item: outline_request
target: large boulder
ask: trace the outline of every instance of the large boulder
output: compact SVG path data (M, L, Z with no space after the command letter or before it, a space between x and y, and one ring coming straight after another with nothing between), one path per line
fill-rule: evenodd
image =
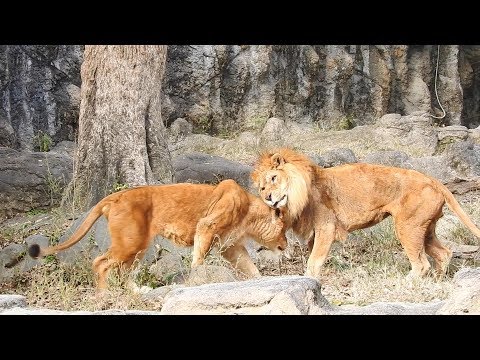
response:
M245 165L217 156L200 153L195 152L173 158L173 164L175 171L175 177L177 182L184 182L205 183L216 184L225 179L234 179L242 186L248 188L250 185L250 175L252 167Z
M454 288L452 293L438 312L438 314L454 315L467 314L476 314L480 315L480 268L463 268L456 273L453 280L454 282Z
M315 279L299 276L282 276L278 277L264 277L257 279L245 281L201 285L196 287L184 287L170 291L164 300L164 304L162 308L162 314L293 314L326 313L330 308L328 301L321 295L319 283Z
M350 163L356 163L357 159L354 153L351 149L345 148L339 148L328 151L320 156L323 160L323 164L316 158L316 163L326 168L337 166Z
M18 264L25 258L26 254L26 247L22 244L10 244L0 250L0 282L7 281L11 279L16 275L20 273L16 266Z
M406 152L407 148L409 153L415 153L425 155L434 155L438 141L436 132L434 128L431 117L425 112L419 111L406 116L402 116L398 114L388 114L383 116L376 124L376 140L381 142L388 143L391 149L402 150Z
M449 164L456 172L459 176L466 179L480 176L480 145L470 141L460 141L447 145L443 154L447 164Z
M453 169L445 159L444 156L436 156L428 156L416 158L412 158L409 162L411 168L429 176L431 176L443 183L447 183L455 181L458 177L458 173Z
M71 179L73 171L73 163L72 159L69 155L53 152L36 152L18 151L13 149L0 147L0 217L3 215L12 215L18 212L25 212L32 209L50 207L59 203L63 189L68 184Z
M364 157L362 162L381 165L397 167L411 169L412 167L410 163L411 157L403 151L380 151L378 152L370 153Z
M238 280L233 270L225 266L204 264L204 265L197 266L191 269L185 284L189 286L196 286L205 284L216 283L221 283L230 282Z
M267 120L267 121L261 133L260 140L262 143L265 142L272 146L282 146L284 138L288 131L285 125L285 121L281 119L273 117Z

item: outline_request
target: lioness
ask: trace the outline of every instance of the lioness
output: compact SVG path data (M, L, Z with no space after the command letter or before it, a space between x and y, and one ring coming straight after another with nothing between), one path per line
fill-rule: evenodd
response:
M287 242L285 235L286 228L279 210L275 210L267 206L257 197L247 192L233 180L224 180L216 186L204 184L193 184L185 183L166 185L143 186L125 190L109 195L95 205L85 220L68 240L58 245L42 249L36 244L32 244L28 250L30 256L35 258L53 254L70 247L82 239L98 218L103 215L107 218L112 244L106 253L97 257L93 262L93 268L98 277L97 287L101 289L106 288L106 279L111 268L122 264L129 268L136 258L141 259L155 235L160 235L182 246L193 246L193 256L192 267L202 264L214 240L219 239L214 245L220 245L221 254L235 267L249 277L254 277L260 275L243 244L247 238L251 238L273 251L278 252L285 249Z
M435 179L413 170L362 163L349 164L325 169L318 166L305 156L287 148L262 153L251 176L264 202L273 208L287 208L286 220L296 233L308 241L311 253L307 262L306 276L318 277L334 240L344 240L351 231L372 226L389 216L393 216L396 233L411 263L411 270L408 277L422 276L431 268L425 252L434 259L436 272L443 275L453 253L441 244L435 234L436 221L443 215L442 208L445 203L476 236L480 238L480 231L461 208L452 194L445 186Z

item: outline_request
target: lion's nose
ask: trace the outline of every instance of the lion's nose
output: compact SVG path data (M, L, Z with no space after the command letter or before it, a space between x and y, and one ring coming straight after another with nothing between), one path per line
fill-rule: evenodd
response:
M277 249L281 251L285 250L285 247L280 245L279 246L278 244Z
M268 201L272 201L271 194L270 194L264 198L266 199L264 200Z

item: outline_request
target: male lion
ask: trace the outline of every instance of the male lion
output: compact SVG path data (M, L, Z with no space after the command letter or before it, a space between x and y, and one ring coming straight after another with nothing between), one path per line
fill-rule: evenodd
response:
M408 276L422 276L431 268L425 252L434 259L436 272L443 275L453 253L441 244L435 234L436 221L443 215L442 208L445 203L476 236L480 238L480 231L461 208L452 194L445 186L435 179L413 170L362 163L349 164L325 169L318 166L306 157L290 149L283 148L278 150L263 153L258 160L251 176L264 202L273 208L287 208L285 219L296 233L308 241L310 254L307 264L306 276L318 277L334 240L344 240L351 231L372 226L389 216L393 216L396 233L408 257L412 268Z
M141 259L155 235L161 235L182 246L193 246L193 256L192 267L201 265L214 240L218 239L221 253L232 265L249 277L255 277L260 275L243 244L247 238L252 238L269 249L277 252L285 249L287 242L285 235L286 228L279 210L268 207L257 197L247 192L233 180L224 180L216 186L204 184L191 184L187 183L138 187L121 191L110 195L101 200L91 211L82 224L68 240L58 245L42 249L35 243L28 248L29 255L35 258L53 254L70 247L82 239L98 218L103 215L107 218L112 244L105 254L98 256L93 262L93 268L98 277L98 289L107 288L106 280L110 269L121 264L130 267L136 258Z

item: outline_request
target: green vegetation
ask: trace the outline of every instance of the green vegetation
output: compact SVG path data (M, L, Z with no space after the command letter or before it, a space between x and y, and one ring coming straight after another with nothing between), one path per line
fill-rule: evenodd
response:
M247 118L244 130L262 130L264 127L268 119L268 117L264 116L253 116L255 117Z
M46 214L48 212L44 209L32 209L26 212L27 217L28 216L33 216L42 214Z
M200 117L193 120L193 131L196 133L202 133L209 134L212 130L213 123L213 119L212 116L208 116L207 115Z
M124 183L119 182L115 182L112 186L112 188L109 193L114 193L119 191L124 190L129 188L129 185Z
M338 125L338 130L348 130L353 128L357 125L356 124L354 120L353 114L349 114L339 120Z
M38 151L42 152L46 152L50 151L53 141L52 139L48 134L43 132L44 131L39 130L37 134L34 138L35 146Z
M435 151L435 155L437 155L443 153L448 146L449 145L459 141L459 139L455 137L449 136L448 136L444 138L437 143Z

